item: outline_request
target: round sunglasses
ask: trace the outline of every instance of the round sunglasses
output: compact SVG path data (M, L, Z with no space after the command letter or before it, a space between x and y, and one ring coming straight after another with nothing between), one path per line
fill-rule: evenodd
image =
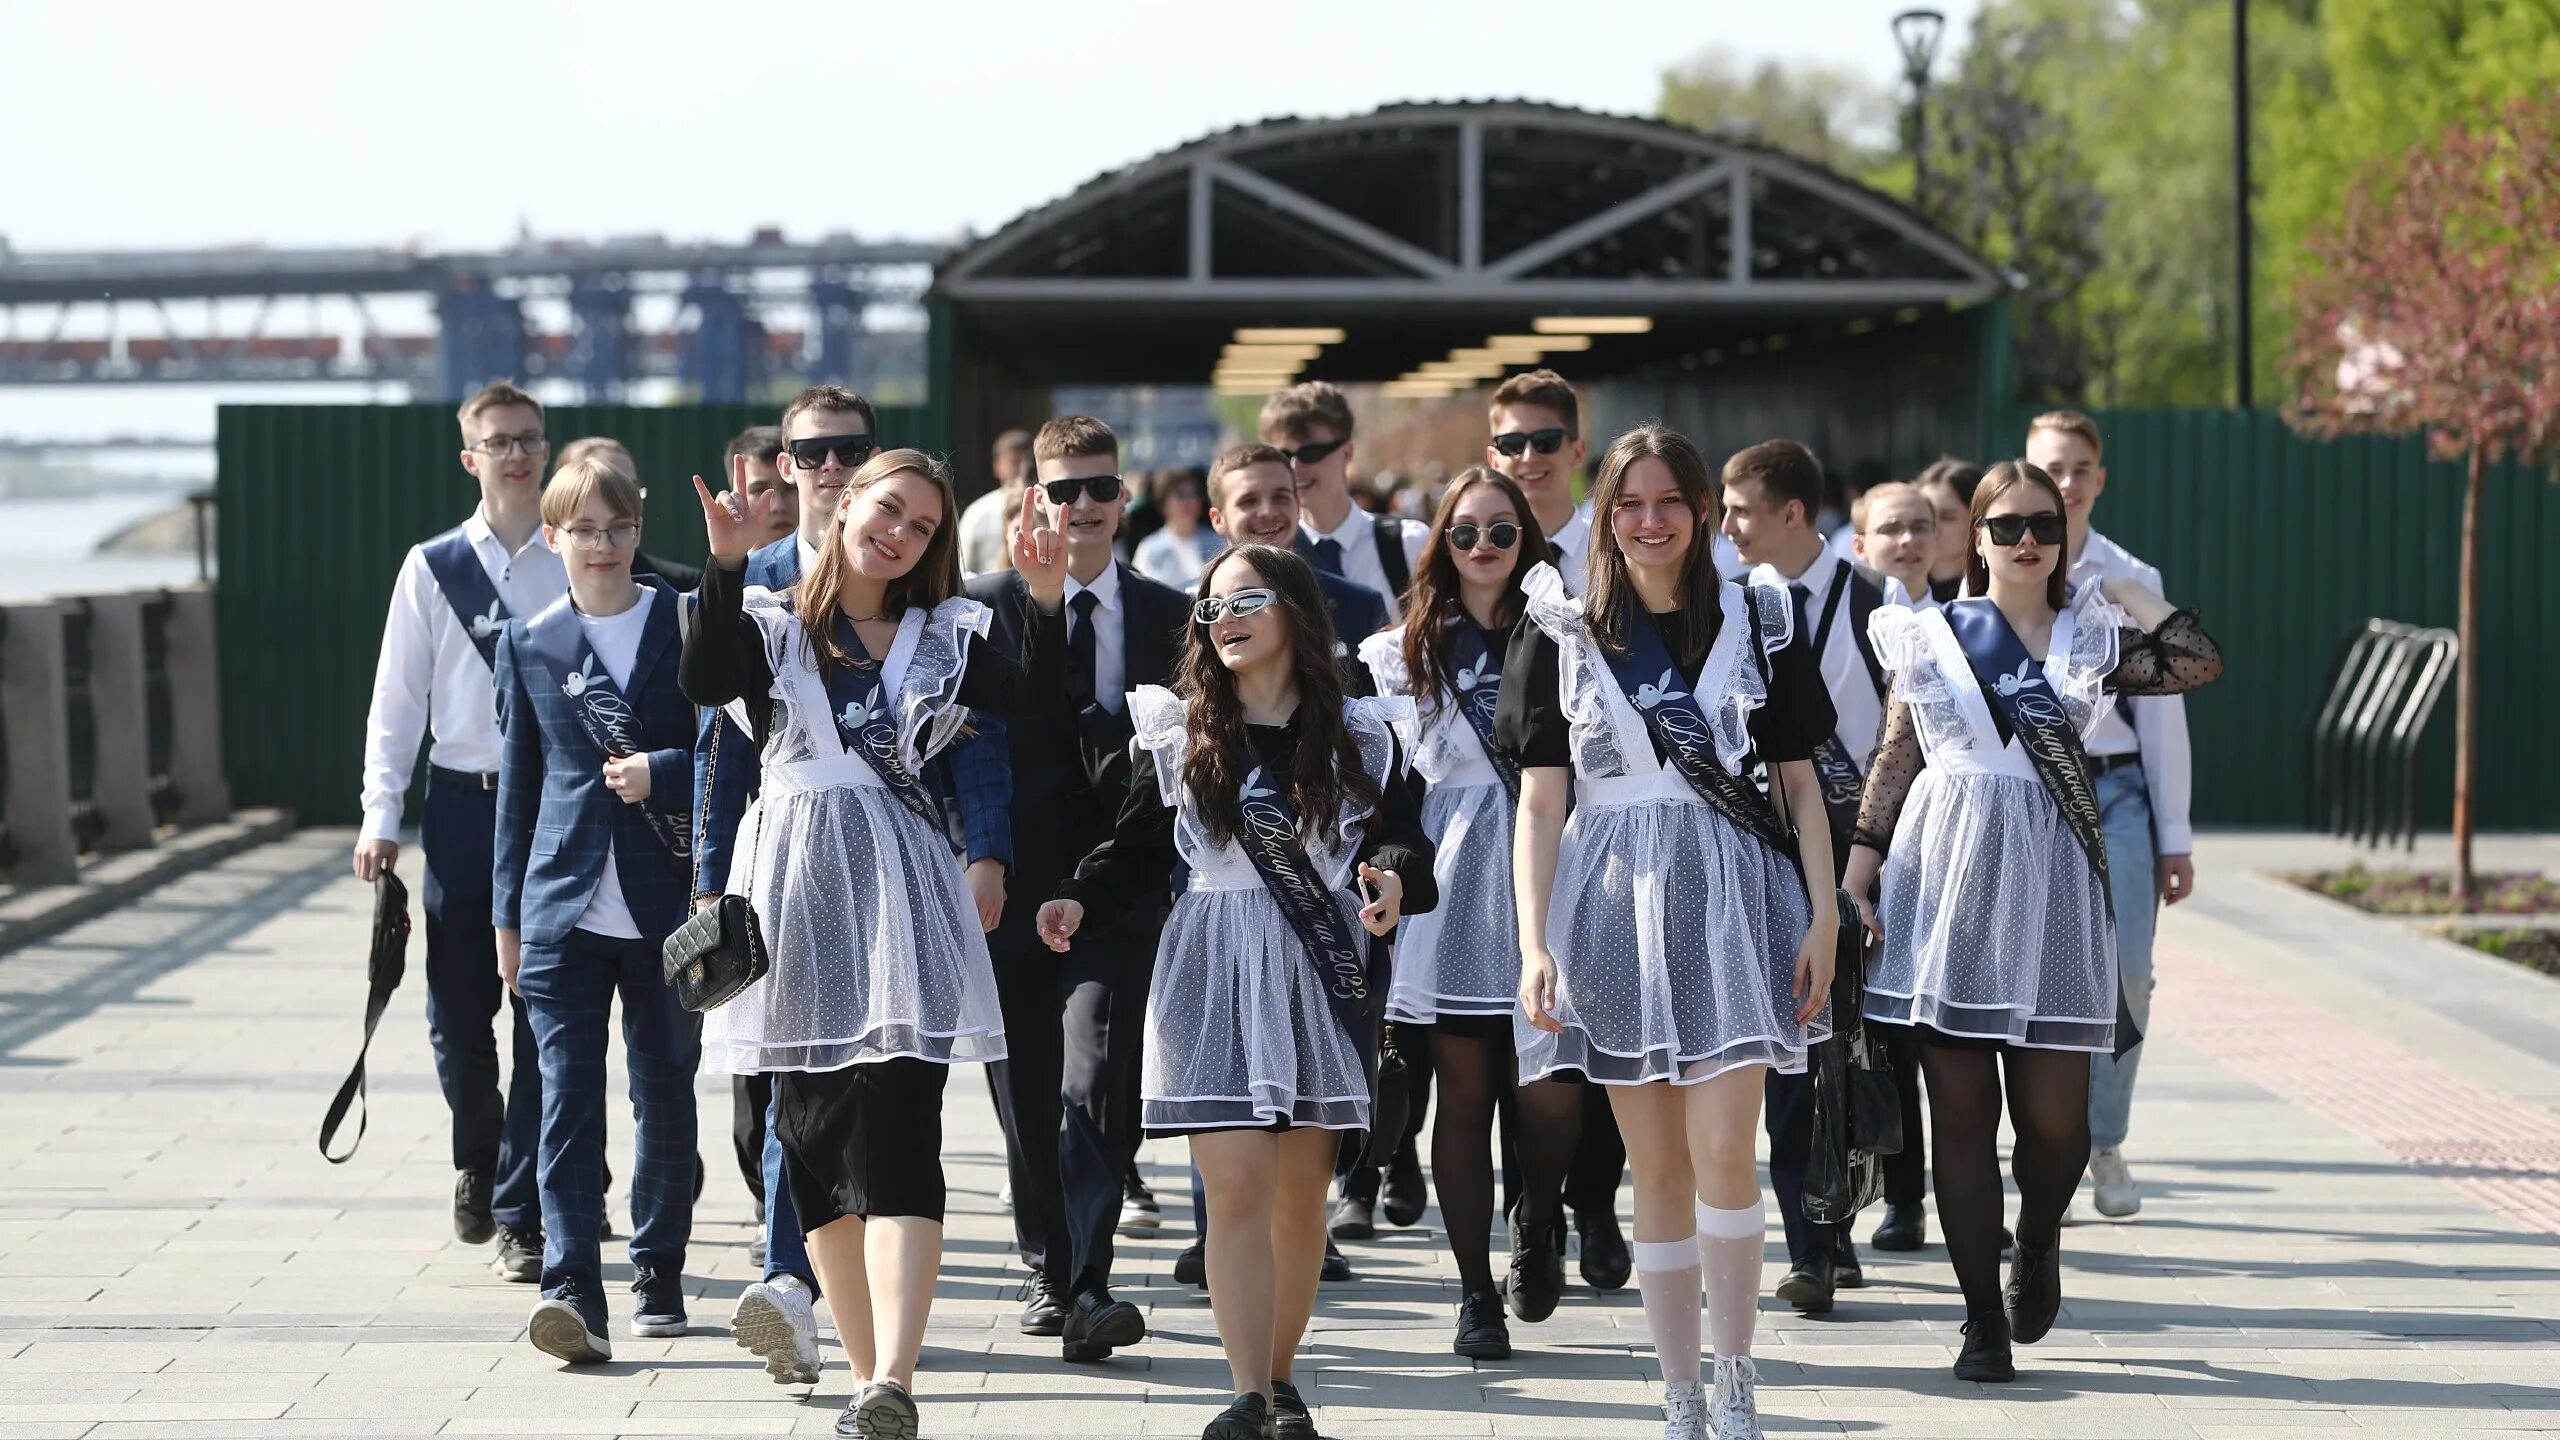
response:
M1512 550L1519 541L1521 530L1517 524L1509 522L1498 522L1482 527L1472 523L1451 524L1446 533L1451 548L1461 551L1472 551L1478 548L1480 541L1489 541L1493 549L1500 551Z
M1265 588L1249 588L1232 592L1225 596L1204 597L1196 602L1193 612L1195 621L1203 626L1214 624L1225 618L1245 619L1264 610L1280 600L1275 590Z

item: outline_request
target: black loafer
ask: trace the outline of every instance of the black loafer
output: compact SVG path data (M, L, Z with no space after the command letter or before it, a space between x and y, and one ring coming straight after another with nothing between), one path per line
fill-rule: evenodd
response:
M494 1184L494 1169L469 1168L457 1171L453 1195L452 1216L456 1237L465 1244L478 1245L488 1243L496 1234L496 1225L491 1213Z
M1512 1348L1505 1318L1503 1297L1499 1291L1486 1289L1468 1292L1462 1299L1453 1347L1454 1353L1473 1359L1505 1359L1511 1356Z
M1427 1206L1427 1189L1422 1168L1413 1144L1409 1142L1394 1156L1387 1170L1381 1201L1382 1213L1389 1223L1400 1228L1413 1226L1422 1218Z
M1345 1195L1335 1202L1328 1218L1328 1234L1330 1239L1364 1241L1374 1239L1376 1235L1374 1204L1371 1200Z
M1230 1405L1207 1425L1202 1432L1202 1440L1271 1440L1271 1405L1256 1391L1235 1396Z
M1862 1264L1853 1242L1844 1234L1838 1237L1833 1250L1833 1280L1837 1289L1856 1289L1865 1287L1865 1279Z
M1921 1205L1914 1203L1906 1205L1887 1204L1884 1218L1872 1236L1870 1243L1876 1250L1899 1253L1919 1250L1926 1245L1925 1215Z
M1146 1338L1147 1330L1143 1316L1134 1304L1114 1299L1106 1289L1089 1289L1078 1294L1065 1319L1062 1334L1062 1358L1068 1362L1095 1363L1109 1358L1113 1350L1134 1345Z
M1964 1343L1953 1367L1955 1378L1987 1383L2005 1383L2015 1379L2009 1324L2003 1315L1995 1314L1972 1317L1963 1326Z
M1564 1276L1563 1255L1543 1236L1533 1237L1529 1228L1515 1218L1511 1226L1511 1246L1507 1291L1511 1314L1525 1323L1538 1323L1547 1319L1559 1304ZM1539 1227L1551 1235L1550 1227Z
M1309 1408L1297 1388L1289 1381L1275 1379L1271 1419L1273 1440L1321 1440Z
M2059 1268L2059 1237L2044 1245L2021 1242L2017 1247L2005 1293L2008 1325L2015 1344L2034 1344L2046 1336L2055 1321L2062 1298Z
M1177 1254L1172 1275L1177 1283L1205 1289L1205 1240L1197 1238Z
M1353 1278L1353 1272L1346 1258L1329 1237L1326 1244L1320 1275L1320 1281L1331 1282L1347 1281Z
M1045 1272L1034 1272L1024 1284L1026 1304L1019 1323L1020 1332L1031 1336L1056 1337L1063 1333L1067 1317L1067 1305L1056 1293Z
M1612 1211L1576 1215L1581 1244L1579 1271L1586 1284L1599 1291L1617 1291L1626 1285L1632 1271L1632 1255Z
M1811 1255L1796 1263L1775 1289L1775 1296L1804 1315L1827 1314L1833 1310L1836 1285L1833 1258L1828 1251Z

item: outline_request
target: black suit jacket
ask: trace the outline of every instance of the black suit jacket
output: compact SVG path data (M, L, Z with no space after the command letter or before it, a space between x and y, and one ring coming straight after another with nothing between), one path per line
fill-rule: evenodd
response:
M1375 682L1357 656L1359 643L1388 625L1386 603L1372 588L1317 567L1314 575L1331 611L1338 645L1337 658L1342 668L1347 694L1373 695ZM1311 543L1300 530L1291 548L1314 569L1316 563Z
M990 941L1010 950L1038 947L1032 924L1037 911L1091 849L1109 836L1130 784L1132 726L1123 706L1116 712L1096 702L1071 711L1063 691L1008 720L1007 737L1013 770L1014 866L1007 878L1006 913ZM1118 560L1125 688L1174 683L1193 603L1183 593L1144 576ZM1019 573L1008 568L966 581L966 592L994 612L988 643L1016 659L1021 655L1030 601Z
M699 589L703 573L700 568L641 552L634 556L633 574L637 576L655 575L663 579L676 591L688 594Z

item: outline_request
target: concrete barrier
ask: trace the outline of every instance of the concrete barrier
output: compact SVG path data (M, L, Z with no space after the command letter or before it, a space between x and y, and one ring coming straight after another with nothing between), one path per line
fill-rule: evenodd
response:
M137 849L153 844L157 820L151 801L152 773L149 750L148 699L143 624L144 593L126 592L74 598L89 605L89 670L96 749L92 796L103 827L96 848L103 851Z
M6 820L18 856L8 872L11 883L23 886L65 884L77 877L78 845L72 828L61 606L47 601L0 605L0 704L0 724L6 731Z
M172 586L169 593L174 608L167 626L167 665L173 729L169 772L178 792L179 805L175 818L182 825L211 824L229 819L233 808L223 765L223 736L214 591L207 585Z

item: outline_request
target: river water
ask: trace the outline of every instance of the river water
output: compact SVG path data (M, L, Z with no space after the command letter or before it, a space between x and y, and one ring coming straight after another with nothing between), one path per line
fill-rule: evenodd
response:
M123 527L180 503L181 494L136 492L78 497L0 497L0 600L23 600L65 594L163 586L197 579L197 563L192 552L164 555L97 555L97 545Z

